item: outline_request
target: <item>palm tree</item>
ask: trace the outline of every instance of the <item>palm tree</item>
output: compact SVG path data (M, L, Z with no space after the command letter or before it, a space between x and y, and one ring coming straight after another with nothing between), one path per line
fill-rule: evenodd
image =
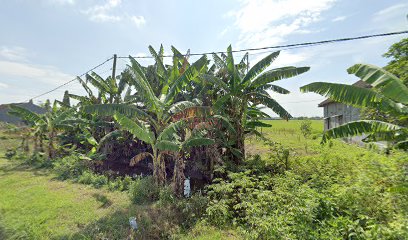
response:
M138 155L137 159L149 156L153 158L153 173L155 181L159 185L164 185L166 180L165 164L163 156L167 150L174 149L174 143L168 140L166 135L169 131L169 128L176 127L182 121L173 122L173 116L188 109L199 106L201 102L197 100L187 101L175 101L177 94L183 90L183 86L197 78L201 71L205 69L207 62L206 56L203 56L191 65L187 63L186 59L178 54L174 54L173 61L173 65L166 68L163 63L162 47L158 55L151 46L149 49L156 61L153 67L156 71L148 71L149 68L142 67L133 57L129 56L131 64L127 70L129 84L135 87L139 101L137 105L127 104L99 104L89 105L84 107L85 112L108 116L114 115L115 119L123 129L128 131L136 138L150 145L152 149L152 153L146 152ZM176 53L176 49L173 46L172 50ZM156 83L153 88L151 83ZM152 80L153 77L156 81Z
M226 55L219 56L214 53L213 59L217 69L215 76L211 74L204 74L201 76L204 81L215 85L218 89L217 93L219 97L214 101L214 108L223 111L231 120L236 130L237 149L245 156L244 135L246 122L248 118L247 113L248 106L252 106L263 105L270 109L284 119L289 119L293 117L275 100L270 95L267 90L282 94L288 94L289 91L272 83L276 81L296 76L308 71L310 67L283 67L264 71L279 55L280 52L273 52L261 60L245 73L246 64L244 60L247 56L246 55L240 63L235 65L231 46L229 46ZM252 121L252 125L261 125L261 121Z
M399 78L383 69L369 64L356 64L348 69L348 72L355 75L365 82L371 85L371 89L357 87L343 84L320 82L311 83L300 88L302 92L314 92L326 96L335 101L361 108L368 107L376 109L382 112L388 113L398 118L403 121L408 119L408 89ZM329 130L325 132L322 139L322 144L330 139L360 135L364 133L368 133L367 141L388 141L394 144L398 147L408 149L408 127L378 120L360 120L347 123L335 128Z

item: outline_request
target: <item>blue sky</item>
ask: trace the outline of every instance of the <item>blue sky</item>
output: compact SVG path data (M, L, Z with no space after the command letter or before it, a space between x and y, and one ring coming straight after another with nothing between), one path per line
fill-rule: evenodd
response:
M146 57L148 44L157 48L162 43L169 54L171 44L183 51L199 52L222 51L230 44L236 49L260 47L372 34L395 31L408 30L408 22L406 18L408 7L407 1L393 0L309 0L289 0L283 1L269 0L180 1L82 0L4 0L0 9L0 28L2 32L0 39L0 103L20 102L51 89L73 78L109 58L115 53L121 56L133 55ZM407 35L396 36L282 51L280 55L272 67L293 65L298 66L311 66L311 71L298 77L280 81L280 85L289 89L292 93L288 95L274 95L278 101L295 116L311 116L322 115L322 109L317 108L318 102L324 98L319 95L299 93L299 87L313 81L329 81L349 84L357 80L354 76L348 75L346 69L355 63L362 62L383 66L388 62L381 56L391 44L398 41ZM34 101L61 98L64 88ZM95 70L103 76L110 74L111 62ZM81 89L78 83L72 83L65 88L72 92L80 93ZM266 55L258 53L250 56L250 63L254 63ZM120 59L118 63L118 70L123 69L127 59ZM243 54L235 54L238 59ZM150 62L142 60L143 65Z

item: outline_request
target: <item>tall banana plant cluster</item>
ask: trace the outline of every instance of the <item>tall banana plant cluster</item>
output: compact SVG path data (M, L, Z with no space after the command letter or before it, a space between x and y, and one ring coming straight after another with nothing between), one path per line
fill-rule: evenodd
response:
M133 57L129 56L130 65L118 76L104 79L95 73L87 74L84 80L78 79L88 95L82 96L66 93L63 101L56 103L61 107L57 107L43 116L37 115L17 107L13 107L14 112L30 122L35 130L49 143L49 158L55 158L54 146L56 136L69 142L65 136L81 135L81 141L70 141L79 149L95 152L102 151L116 151L105 147L116 140L122 138L139 143L140 148L128 161L131 166L137 167L140 161L148 159L152 161L154 180L159 185L165 185L171 174L176 195L182 195L184 180L185 161L192 158L192 149L200 147L212 150L209 158L218 157L217 162L233 160L236 164L240 164L245 156L245 134L260 134L255 127L266 126L260 119L268 116L261 108L268 108L284 119L293 117L278 102L271 97L270 92L285 94L290 92L275 84L276 81L296 76L308 71L310 67L284 67L266 70L278 56L280 52L273 52L249 68L246 54L241 61L235 63L231 46L229 46L225 54L212 54L212 59L208 59L205 54L191 63L189 53L183 54L172 46L173 55L170 64L165 64L163 46L157 51L149 45L149 50L155 62L153 65L143 66ZM71 105L69 99L78 101L76 105ZM174 166L172 174L168 170L170 166ZM215 159L211 159L213 165Z

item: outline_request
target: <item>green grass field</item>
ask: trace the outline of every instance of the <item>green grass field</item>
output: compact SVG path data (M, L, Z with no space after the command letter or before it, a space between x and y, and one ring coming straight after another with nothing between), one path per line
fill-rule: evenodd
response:
M280 120L268 120L263 122L273 125L270 127L266 127L258 129L266 138L275 142L282 143L285 147L289 147L294 149L298 154L303 155L309 155L314 153L313 149L318 148L320 144L320 137L322 133L323 129L323 124L322 120L311 120L312 133L310 137L306 139L302 134L300 128L302 120L292 120L288 121ZM246 139L247 154L257 154L264 155L269 151L268 146L263 143L260 139L254 136L251 136ZM306 152L305 145L310 151Z
M9 161L3 157L7 140L1 140L0 159L0 239L75 239L79 238L88 239L94 239L91 235L100 229L106 236L111 238L127 236L127 222L129 217L134 215L137 209L131 205L127 195L119 192L112 193L105 190L94 189L87 186L54 180L54 176L46 171L32 168Z

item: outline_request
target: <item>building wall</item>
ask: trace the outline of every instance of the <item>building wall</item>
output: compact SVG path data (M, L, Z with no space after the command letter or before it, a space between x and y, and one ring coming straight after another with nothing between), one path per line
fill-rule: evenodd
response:
M341 125L348 122L355 121L360 119L360 110L357 108L340 103L333 102L333 103L326 104L324 107L324 120L325 118L324 125L324 130L327 130Z

